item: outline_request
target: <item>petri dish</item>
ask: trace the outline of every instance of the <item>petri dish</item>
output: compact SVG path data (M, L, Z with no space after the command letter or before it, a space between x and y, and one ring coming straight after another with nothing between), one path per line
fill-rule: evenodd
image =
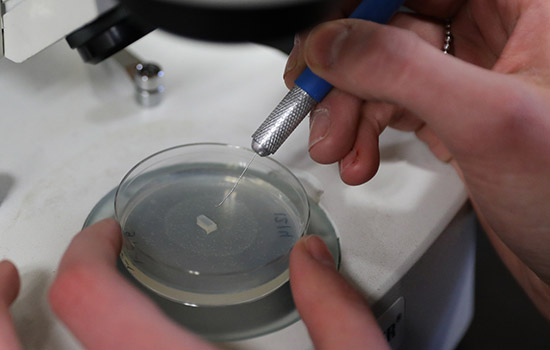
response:
M206 306L196 307L167 299L146 287L132 276L119 258L116 267L122 275L148 297L169 317L178 324L210 341L217 342L236 341L255 337L274 332L286 327L300 319L294 304L289 281L266 296L250 302L231 305L217 306ZM306 234L314 234L322 238L327 244L329 249L333 255L337 268L340 264L340 251L338 235L332 221L322 207L310 197L310 218ZM114 217L114 199L116 187L101 198L93 208L85 220L83 229L103 219ZM237 316L239 322L235 321Z
M254 157L254 152L248 149L224 144L201 143L178 146L155 153L137 164L124 177L117 189L114 202L115 216L121 226L123 234L122 262L130 274L144 286L167 299L192 306L222 306L250 302L269 294L288 281L288 262L290 251L296 242L307 230L310 212L307 194L298 179L283 165L268 157ZM221 206L219 203L230 193Z

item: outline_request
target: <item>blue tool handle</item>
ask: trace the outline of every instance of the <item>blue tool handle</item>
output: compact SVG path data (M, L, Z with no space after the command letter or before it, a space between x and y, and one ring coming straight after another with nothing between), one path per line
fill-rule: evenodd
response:
M349 17L352 18L362 19L382 24L387 23L405 0L363 0ZM332 85L316 75L308 68L306 68L303 73L299 76L295 82L295 84L307 93L319 103L328 93L332 89Z

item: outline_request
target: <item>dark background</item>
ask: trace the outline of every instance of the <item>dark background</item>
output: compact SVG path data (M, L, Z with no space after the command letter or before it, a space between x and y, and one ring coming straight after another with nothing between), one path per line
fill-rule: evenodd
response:
M506 350L510 349L519 350L550 350L550 321L546 320L536 309L500 260L480 227L477 236L475 291L475 308L473 321L463 339L456 350L491 349Z

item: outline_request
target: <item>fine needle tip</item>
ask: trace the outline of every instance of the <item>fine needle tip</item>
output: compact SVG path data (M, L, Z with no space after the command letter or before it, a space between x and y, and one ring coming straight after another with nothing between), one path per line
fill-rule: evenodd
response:
M239 184L243 177L245 173L248 169L255 158L257 154L255 152L253 156L246 166L238 178L237 181L232 188L228 194L222 199L220 203L219 203L215 206L216 208L220 207L235 190L236 188Z
M236 186L239 183L237 182L233 187L229 193L215 206L216 208L220 207L233 192L235 190Z

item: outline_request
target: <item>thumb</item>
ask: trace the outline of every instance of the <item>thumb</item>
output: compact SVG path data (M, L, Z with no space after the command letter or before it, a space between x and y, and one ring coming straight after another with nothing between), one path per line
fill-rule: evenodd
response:
M465 142L472 143L471 137L485 138L488 126L506 122L501 117L517 110L521 91L517 79L470 64L452 56L442 54L441 50L432 46L413 32L391 26L387 26L361 20L346 19L324 23L312 31L305 43L305 60L312 71L338 88L366 100L380 100L404 107L425 121L446 144L450 149L454 146L462 148ZM514 91L519 95L513 96Z
M316 236L307 236L296 244L292 251L290 258L290 281L294 299L298 310L307 328L316 350L341 349L366 349L373 350L390 348L367 304L360 294L349 285L338 272L334 266L333 259L324 242Z

